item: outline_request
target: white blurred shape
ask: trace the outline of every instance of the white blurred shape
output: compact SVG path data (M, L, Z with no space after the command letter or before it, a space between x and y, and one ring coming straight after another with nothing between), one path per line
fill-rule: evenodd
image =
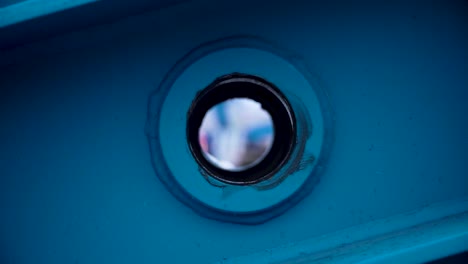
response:
M200 139L200 143L203 147L204 155L211 163L223 169L233 171L241 171L251 167L259 163L268 153L273 142L274 136L273 122L269 113L262 108L260 103L248 98L234 98L223 102L211 108L206 114L199 129ZM254 141L248 134L260 129L267 131Z

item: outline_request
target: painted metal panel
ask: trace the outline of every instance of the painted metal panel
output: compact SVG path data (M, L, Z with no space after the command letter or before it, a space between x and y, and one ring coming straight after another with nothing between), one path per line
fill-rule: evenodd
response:
M466 1L363 1L355 2L339 1L237 2L191 1L161 8L153 6L125 16L123 10L104 21L69 20L73 27L58 27L50 33L46 29L20 23L0 29L1 49L0 58L0 263L149 263L160 262L295 263L320 262L419 263L467 250L468 172L468 103L468 5ZM174 198L158 179L152 167L149 146L145 133L148 99L174 65L191 50L207 42L237 35L254 36L289 51L289 59L301 60L327 93L334 116L334 143L320 181L307 197L282 215L260 225L239 225L204 218ZM68 12L64 10L42 18L50 23ZM75 14L88 10L84 6L75 8Z

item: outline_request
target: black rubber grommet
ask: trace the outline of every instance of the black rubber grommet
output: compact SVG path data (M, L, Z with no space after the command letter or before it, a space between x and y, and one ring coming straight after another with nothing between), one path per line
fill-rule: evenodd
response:
M247 185L254 184L269 179L283 166L290 156L294 146L296 137L296 123L294 113L289 103L286 98L276 86L260 77L256 76L238 73L233 73L218 78L204 89L198 93L195 99L192 103L187 115L187 137L190 150L195 159L206 172L209 175L222 182L235 185ZM261 104L263 109L269 113L273 122L275 134L272 146L270 150L263 160L256 165L245 170L239 171L230 171L222 169L213 164L204 157L199 141L199 129L205 115L209 109L218 104L233 98L249 98Z

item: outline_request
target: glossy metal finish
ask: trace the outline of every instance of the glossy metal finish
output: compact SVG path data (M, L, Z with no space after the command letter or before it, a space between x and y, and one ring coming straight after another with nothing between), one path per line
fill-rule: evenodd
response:
M468 99L468 6L466 1L247 1L191 1L161 9L149 5L126 12L122 1L98 1L107 3L90 10L82 6L0 29L0 263L259 263L263 261L329 263L419 263L467 250L468 144ZM287 60L300 61L327 95L334 114L334 142L319 182L305 199L283 214L262 224L243 225L211 220L199 215L177 200L158 179L152 166L145 127L148 115L148 96L155 91L171 68L189 51L205 43L239 34L253 36L288 50ZM234 189L218 194L217 202L236 193ZM180 93L177 98L192 100L194 96ZM249 204L250 200L243 200L236 205Z
M332 131L331 113L325 93L305 69L285 51L266 41L254 37L234 36L205 43L191 51L170 70L155 91L150 95L146 131L150 146L153 167L160 180L177 199L203 216L222 221L246 224L257 224L262 223L285 212L309 194L319 180L331 148ZM199 137L196 133L205 112L214 104L239 95L249 97L263 102L276 123L275 140L271 150L260 164L242 172L232 172L218 169L200 158L201 147L197 144L187 144L198 141ZM244 82L243 86L238 86L238 82ZM301 98L308 98L307 103Z

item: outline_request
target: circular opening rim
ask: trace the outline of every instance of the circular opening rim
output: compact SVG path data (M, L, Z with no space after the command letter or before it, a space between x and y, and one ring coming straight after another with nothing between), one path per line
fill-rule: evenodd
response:
M237 185L251 185L271 178L277 171L281 169L291 156L296 138L296 122L294 113L289 102L277 87L271 83L260 77L252 75L239 73L232 73L218 78L204 89L198 92L189 109L187 116L187 139L190 151L193 156L202 169L208 174L207 176L228 184ZM205 115L209 109L218 104L233 98L246 98L254 100L262 105L262 108L268 112L272 119L275 133L272 145L265 157L257 164L251 167L241 171L232 171L223 169L215 165L204 156L199 140L199 129Z

